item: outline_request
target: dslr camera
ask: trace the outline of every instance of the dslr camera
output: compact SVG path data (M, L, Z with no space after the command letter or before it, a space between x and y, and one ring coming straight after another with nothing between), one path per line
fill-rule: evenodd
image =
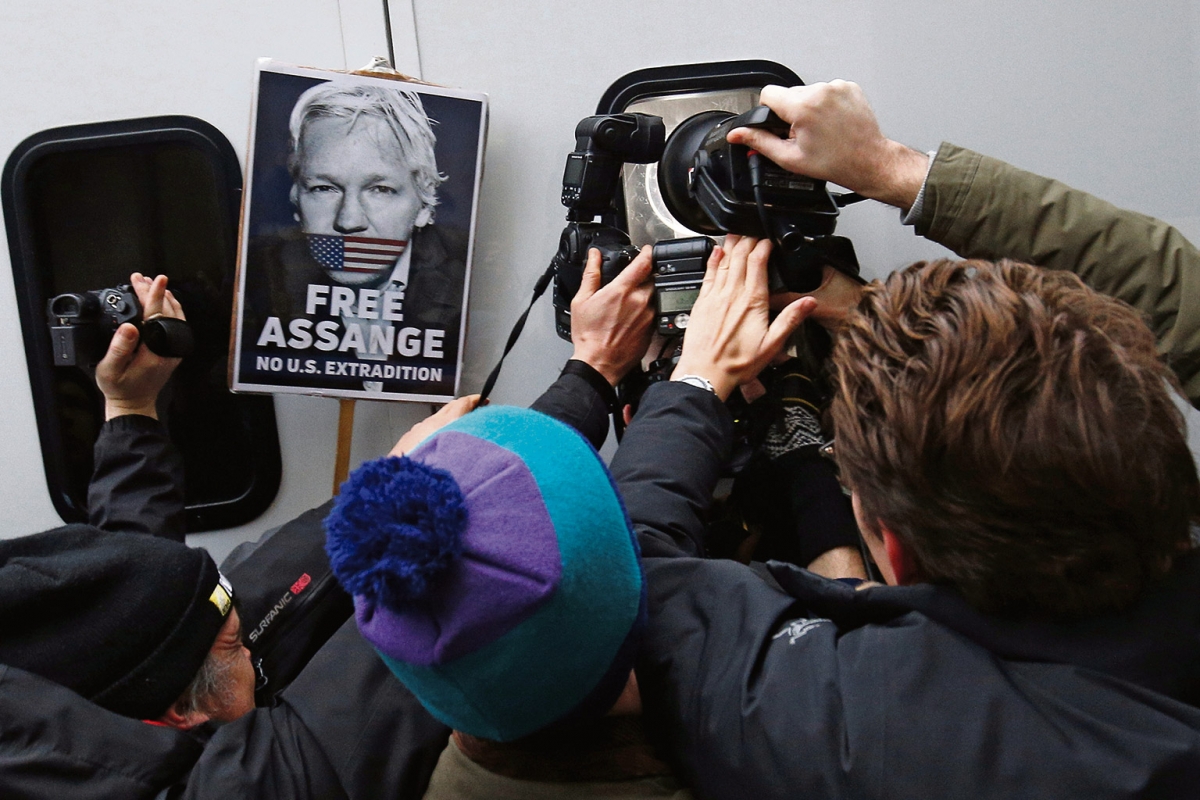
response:
M661 117L632 113L593 116L583 119L576 128L576 148L567 158L561 200L570 211L554 260L556 332L570 341L570 303L580 285L588 249L596 246L602 253L602 282L607 283L638 254L625 232L616 226L620 173L623 163L656 164L659 190L668 212L681 224L705 236L659 241L653 251L657 329L666 336L684 333L714 244L709 237L732 233L773 240L769 271L772 291L810 292L821 286L824 266L831 266L860 283L858 263L850 239L833 235L840 207L863 198L854 194L834 195L823 181L793 174L746 147L729 143L725 136L736 127L759 127L787 137L790 126L764 105L741 114L718 110L703 111L682 121L667 138Z
M47 307L55 366L93 366L103 358L117 328L126 321L139 326L140 340L153 352L164 357L185 357L192 352L194 345L193 331L184 320L160 316L142 323L143 309L131 285L123 284L115 287L78 293L64 293L50 299Z
M637 256L638 250L631 245L628 234L613 224L613 200L617 193L622 165L626 163L651 163L661 158L665 140L665 127L661 118L642 114L623 114L591 116L580 121L575 129L576 147L567 157L562 186L561 201L568 209L567 224L561 235L558 250L552 261L554 276L553 300L556 331L561 338L570 341L570 304L580 286L589 248L597 248L602 255L601 283L608 283Z

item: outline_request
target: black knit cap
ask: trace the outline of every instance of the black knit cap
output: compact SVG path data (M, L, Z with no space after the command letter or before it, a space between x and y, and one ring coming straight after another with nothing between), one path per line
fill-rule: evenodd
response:
M176 542L139 534L110 533L85 525L72 525L34 535L0 542L0 663L26 670L60 684L114 712L138 719L153 719L163 714L191 683L212 646L232 607L228 587L208 553Z

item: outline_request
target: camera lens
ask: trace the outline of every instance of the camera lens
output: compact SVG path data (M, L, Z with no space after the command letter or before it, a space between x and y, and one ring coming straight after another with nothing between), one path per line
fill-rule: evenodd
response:
M791 251L798 250L804 247L807 242L805 236L798 231L794 230L788 230L781 235L780 240L780 245L786 251Z
M667 140L658 171L659 189L668 210L675 219L692 230L707 234L718 235L725 233L715 225L692 195L690 186L691 174L697 152L709 133L719 124L735 115L728 111L710 110L689 117L678 125Z

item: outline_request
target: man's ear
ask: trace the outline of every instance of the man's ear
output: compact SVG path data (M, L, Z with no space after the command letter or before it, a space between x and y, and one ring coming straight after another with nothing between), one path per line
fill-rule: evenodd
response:
M432 223L433 219L433 208L428 205L423 205L414 222L414 227L423 227Z
M177 712L174 705L156 720L170 727L182 730L189 730L209 721L210 715L200 711L193 711L183 716Z
M892 531L885 526L881 524L880 529L887 557L890 564L896 585L907 585L918 582L916 564L910 551Z

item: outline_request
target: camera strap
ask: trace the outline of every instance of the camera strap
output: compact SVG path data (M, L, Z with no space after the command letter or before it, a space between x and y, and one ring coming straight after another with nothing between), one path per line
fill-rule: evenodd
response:
M487 378L480 393L480 406L487 400L497 380L505 358L512 349L522 332L532 307L543 294L548 287L555 273L555 264L553 262L540 277L535 285L532 297L527 307L515 323L509 335L501 357Z
M556 271L556 265L553 261L536 282L531 300L512 328L500 358L486 380L480 394L479 404L483 405L490 395L498 378L505 358L514 347L522 332L532 307L547 289ZM569 360L563 369L562 374L574 374L586 380L599 394L609 409L618 440L623 436L624 425L619 402L615 391L595 369L585 363Z

